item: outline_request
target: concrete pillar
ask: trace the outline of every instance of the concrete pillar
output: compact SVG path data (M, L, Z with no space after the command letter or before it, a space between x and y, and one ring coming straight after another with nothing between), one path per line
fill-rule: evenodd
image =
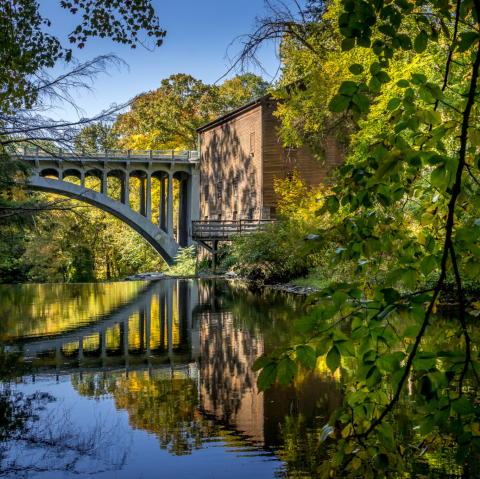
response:
M147 173L146 184L146 218L151 221L152 217L151 198L151 175Z
M188 199L187 216L188 238L188 246L191 246L192 242L191 238L192 228L192 221L200 221L200 175L198 170L193 170L192 174L188 182Z
M168 174L168 180L167 203L167 211L168 209L167 218L167 231L166 231L169 236L173 238L173 174Z
M177 236L176 240L178 244L182 247L186 246L184 239L186 214L185 209L185 202L184 193L186 193L185 185L185 181L181 178L179 181L179 195L178 204L177 227Z
M101 193L105 195L108 195L107 184L107 172L104 171L102 175L101 184Z
M79 185L83 188L85 188L85 172L82 171L81 174L81 179L80 177L81 185Z
M122 182L122 194L123 192L122 199L122 204L123 204L129 207L130 206L129 197L129 171L125 172L125 176Z
M165 185L166 175L163 173L161 173L161 178L160 183L161 181L160 196L160 203L159 208L160 206L159 219L159 227L164 231L166 231L166 213L165 209L166 205L165 196Z
M140 213L142 216L146 216L146 184L145 178L140 178L140 201L139 199L140 207Z

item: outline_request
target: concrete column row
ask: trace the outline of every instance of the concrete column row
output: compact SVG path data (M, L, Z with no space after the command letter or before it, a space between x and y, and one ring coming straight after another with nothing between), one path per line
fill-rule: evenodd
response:
M200 194L199 187L199 174L195 172L193 176L181 175L179 181L179 198L176 242L182 247L191 246L191 221L199 219ZM161 189L161 194L159 206L159 228L173 238L174 232L173 173L163 172L160 177ZM151 195L152 179L151 174L145 171L145 176L140 179L140 214L150 220L152 219L152 199ZM130 172L125 172L121 181L121 203L130 207ZM108 196L107 180L108 176L107 170L99 173L101 184L101 193ZM80 171L80 187L85 188L86 172ZM63 180L63 175L59 174L59 179Z

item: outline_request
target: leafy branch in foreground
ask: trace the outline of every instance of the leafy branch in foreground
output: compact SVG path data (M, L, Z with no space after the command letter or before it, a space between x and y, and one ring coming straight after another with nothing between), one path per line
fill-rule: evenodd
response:
M354 283L335 284L309 297L310 312L293 326L299 332L294 345L258 359L253 368L260 370L259 389L264 390L278 380L283 385L289 384L299 365L312 370L323 357L332 373L345 361L352 365L353 377L346 387L343 406L333 413L320 440L333 439L337 450L331 459L319 465L320 478L344 473L350 477L394 477L405 469L406 445L397 443L391 421L408 394L415 394L422 453L434 453L440 446L454 446L458 464L480 448L480 402L477 394L480 370L479 351L480 337L475 322L480 304L468 305L465 296L465 278L476 279L480 270L480 218L480 180L478 81L480 62L480 0L436 1L343 0L336 14L343 52L360 48L376 57L367 70L360 64L349 65L349 70L359 81L344 81L330 103L332 115L347 112L360 129L352 144L369 143L364 156L355 155L341 170L342 181L323 202L320 214L330 214L344 243L332 253L331 263L350 262ZM434 316L447 279L455 283L458 306L456 318L440 325ZM395 63L428 54L435 60L435 65L392 80ZM324 248L325 231L316 231L301 248L306 253ZM381 269L387 276L381 285L370 280Z

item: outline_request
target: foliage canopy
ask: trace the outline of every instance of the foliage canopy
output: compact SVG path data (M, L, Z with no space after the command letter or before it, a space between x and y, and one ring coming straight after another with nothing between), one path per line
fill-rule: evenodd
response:
M333 19L339 41L330 47L345 63L336 92L321 94L332 121L341 115L354 125L350 156L340 172L340 183L322 200L319 215L329 215L333 226L315 231L301 248L305 254L320 250L335 229L342 239L331 255L331 264L351 264L352 282L336 283L309 297L310 314L299 319L294 327L299 334L293 347L282 348L258 360L254 369L261 370L258 387L265 390L277 380L287 386L300 367L313 368L322 355L333 374L345 360L355 362L356 375L346 386L344 404L332 415L320 440L335 440L336 454L318 467L319 478L345 473L349 477L393 477L404 469L405 445L396 442L390 420L409 389L418 395L417 418L423 440L418 449L423 454L444 446L455 446L458 464L480 447L480 410L477 396L480 368L479 348L480 338L475 323L480 305L466 300L465 278L477 278L480 267L480 219L480 180L478 80L480 61L480 0L436 1L343 0L328 7L324 17ZM450 278L455 285L459 313L449 323L440 325L434 318L445 284ZM380 271L387 276L381 284L374 280ZM434 339L426 341L427 329Z

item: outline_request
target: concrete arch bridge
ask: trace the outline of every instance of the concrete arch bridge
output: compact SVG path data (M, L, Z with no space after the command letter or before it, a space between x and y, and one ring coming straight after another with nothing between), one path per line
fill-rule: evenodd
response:
M186 247L192 245L192 221L199 220L200 210L200 176L198 152L138 150L107 150L100 152L82 149L75 151L56 149L47 152L36 148L23 148L16 151L18 157L30 163L34 169L28 188L37 191L53 193L75 199L99 208L115 216L133 228L153 246L167 264L171 264L180 247ZM131 193L130 182L133 177L141 182L138 190L140 207L138 212L130 207ZM174 213L173 180L179 181L179 194L176 236L174 238ZM107 185L110 178L116 178L120 183L120 195L115 199L109 196ZM152 181L159 181L161 191L159 205L152 205ZM98 179L100 187L98 191L85 186L85 178L94 177ZM152 212L153 208L158 208L158 224L152 223ZM75 183L68 180L73 178L80 180Z

